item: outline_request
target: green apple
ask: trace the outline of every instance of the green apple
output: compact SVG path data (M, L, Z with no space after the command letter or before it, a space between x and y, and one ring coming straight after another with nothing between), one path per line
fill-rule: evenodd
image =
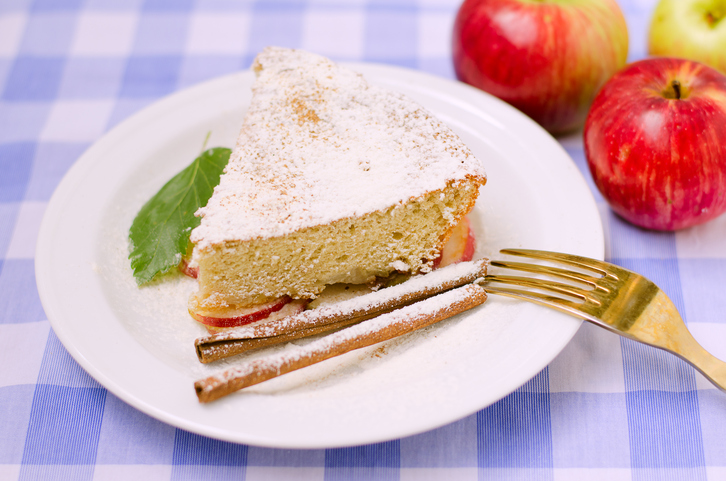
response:
M656 56L676 57L699 61L726 73L726 0L661 0L655 10L651 23L649 37L649 54Z

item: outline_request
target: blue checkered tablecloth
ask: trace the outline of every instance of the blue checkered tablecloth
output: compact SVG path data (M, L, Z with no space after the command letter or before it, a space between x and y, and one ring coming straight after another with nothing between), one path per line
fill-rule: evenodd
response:
M450 31L459 0L276 0L270 1L190 0L0 0L0 480L21 479L452 479L624 480L629 479L726 479L726 397L679 360L585 324L562 353L530 382L498 403L450 425L415 436L367 446L321 450L278 450L216 441L172 427L131 408L93 380L70 357L50 327L39 300L34 277L34 249L39 226L50 196L68 168L94 141L120 121L163 96L206 79L247 68L257 52L267 44L303 48L337 59L395 64L451 78ZM607 259L646 275L661 286L675 302L697 339L716 355L726 360L726 298L720 291L726 283L726 215L702 227L675 233L644 232L614 217L593 187L605 228ZM619 0L629 24L631 61L646 56L646 33L655 0ZM590 182L579 133L559 139Z

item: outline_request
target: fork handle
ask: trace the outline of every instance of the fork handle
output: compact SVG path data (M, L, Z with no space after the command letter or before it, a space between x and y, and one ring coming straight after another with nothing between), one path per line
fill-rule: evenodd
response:
M674 353L696 368L716 386L726 393L726 362L720 360L704 349L689 332L684 322L674 322L674 318L680 320L677 309L664 292L659 290L658 294L652 300L638 319L627 332L628 337Z

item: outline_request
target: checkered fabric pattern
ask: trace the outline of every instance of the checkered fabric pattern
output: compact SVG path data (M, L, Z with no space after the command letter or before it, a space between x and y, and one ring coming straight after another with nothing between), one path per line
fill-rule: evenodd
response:
M586 325L555 360L526 385L494 405L448 426L404 439L351 448L303 451L269 449L217 441L176 429L135 410L104 389L72 360L50 327L38 297L34 275L35 240L46 205L64 173L90 144L120 121L163 96L206 79L247 68L258 51L267 44L303 48L338 59L395 64L451 78L450 29L460 0L37 0L0 0L0 479L428 479L685 480L726 479L726 397L678 359ZM719 291L726 283L726 216L700 227L674 234L643 232L614 217L591 183L601 210L609 260L642 273L660 285L675 302L697 339L714 354L726 360L726 298ZM629 22L631 61L645 56L645 37L655 0L619 0ZM559 139L588 180L581 134Z

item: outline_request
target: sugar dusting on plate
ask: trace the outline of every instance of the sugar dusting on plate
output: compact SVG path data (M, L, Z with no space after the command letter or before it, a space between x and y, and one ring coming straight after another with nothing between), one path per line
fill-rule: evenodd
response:
M189 376L190 391L194 380L217 374L244 361L252 360L275 353L292 352L311 342L315 342L320 336L300 340L247 353L210 364L202 364L198 361L194 346L194 340L207 334L206 329L191 318L187 310L187 299L196 289L196 281L175 271L146 286L137 287L128 260L127 228L144 198L135 192L133 201L114 206L115 215L102 229L104 241L100 247L99 258L94 270L104 279L103 284L114 288L105 290L110 304L125 327L144 348L170 367ZM472 340L481 336L481 326L467 326L466 318L472 315L473 311L378 345L358 350L244 390L249 395L299 396L312 397L321 396L354 399L357 393L384 388L388 384L406 377L408 372L424 372L428 369L440 370L442 361L435 349L447 352L460 342L462 329L470 332L462 334ZM378 373L380 367L389 373L382 378Z

